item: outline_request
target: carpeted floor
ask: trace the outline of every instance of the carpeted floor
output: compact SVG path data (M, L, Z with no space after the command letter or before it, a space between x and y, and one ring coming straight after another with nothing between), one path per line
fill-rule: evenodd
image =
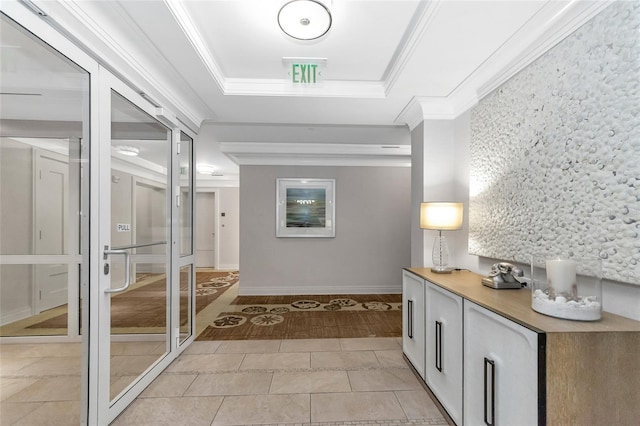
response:
M234 340L379 337L400 337L402 327L401 294L369 295L263 296L236 296L239 277L238 272L196 271L196 309L199 334L196 340ZM119 333L140 332L147 329L154 333L159 332L165 327L165 301L166 283L164 275L140 274L131 290L112 297L112 328ZM26 327L32 329L66 329L68 316L64 313ZM187 297L181 297L181 318L186 318ZM187 294L187 282L183 280L181 294ZM225 293L233 287L233 292Z
M146 328L165 327L166 317L166 279L164 275L140 274L135 281L138 286L124 293L112 296L111 307L111 328ZM205 272L197 271L196 276L196 314L215 300L232 285L238 282L238 271L226 272ZM67 314L65 313L27 327L31 329L46 328L67 328ZM181 304L181 313L180 318L186 318L186 310L188 306L185 298L185 302ZM187 281L181 282L181 293L187 294Z
M231 340L276 339L331 338L377 337L400 337L402 333L402 312L401 308L402 294L388 294L386 295L328 295L306 296L239 296L198 336L196 340Z

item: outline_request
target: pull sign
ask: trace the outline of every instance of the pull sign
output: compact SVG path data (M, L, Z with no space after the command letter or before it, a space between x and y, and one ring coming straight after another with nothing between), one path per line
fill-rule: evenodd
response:
M131 225L129 224L120 224L120 223L116 225L116 228L117 232L131 232Z
M315 84L319 82L320 72L318 68L318 64L308 64L292 63L291 66L292 66L291 71L292 83L297 84Z

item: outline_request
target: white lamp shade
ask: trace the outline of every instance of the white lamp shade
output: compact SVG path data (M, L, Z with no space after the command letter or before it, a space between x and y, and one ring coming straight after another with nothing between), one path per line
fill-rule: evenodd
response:
M463 220L463 203L443 202L428 202L426 203L421 203L420 216L420 228L424 229L439 230L456 230L461 229Z
M331 14L325 5L315 0L294 0L285 4L281 9L278 15L278 22L282 30L288 35L293 38L301 40L313 40L321 37L328 32L331 26L332 19Z

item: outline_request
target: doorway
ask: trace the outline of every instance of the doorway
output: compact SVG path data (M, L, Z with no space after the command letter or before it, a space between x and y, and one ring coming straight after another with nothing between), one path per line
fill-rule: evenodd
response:
M193 143L169 108L158 108L140 95L141 90L127 85L18 2L2 2L0 18L1 57L0 168L0 379L4 383L0 417L10 423L49 424L52 418L61 424L108 424L141 393L144 388L190 344L194 337L194 255L191 246L192 237Z
M216 192L196 192L196 222L198 226L198 232L196 235L196 267L201 268L217 268L216 238L216 223L217 219L216 198Z

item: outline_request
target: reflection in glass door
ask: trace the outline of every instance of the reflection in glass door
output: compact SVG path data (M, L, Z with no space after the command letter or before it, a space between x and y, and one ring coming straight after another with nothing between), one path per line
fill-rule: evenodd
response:
M86 295L80 288L88 280L88 188L90 139L89 106L90 77L98 67L63 39L49 40L49 45L34 35L43 33L41 26L28 31L3 12L0 16L0 121L0 339L0 381L2 385L2 402L0 406L0 423L16 421L32 425L46 424L54 418L61 424L80 424L85 400L80 392L86 382L86 361L81 340L84 329L80 313L86 313ZM11 16L24 21L19 13Z
M172 131L146 112L115 91L111 89L111 168L110 179L111 207L110 234L111 246L105 251L110 279L110 288L106 290L110 297L110 397L113 403L122 398L137 380L169 352L170 323L169 310L170 244L170 166L169 162L172 138Z

